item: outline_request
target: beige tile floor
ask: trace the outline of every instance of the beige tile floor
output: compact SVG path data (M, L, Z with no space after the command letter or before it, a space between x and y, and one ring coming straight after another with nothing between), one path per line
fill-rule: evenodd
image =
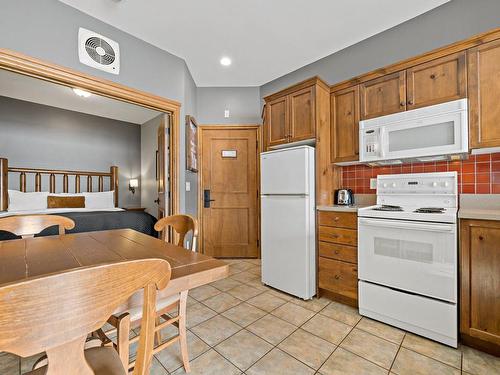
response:
M464 346L456 350L387 325L360 316L355 309L323 298L310 301L303 301L262 285L260 281L260 262L256 260L230 260L230 277L191 291L188 303L188 343L192 370L191 374L221 375L230 374L264 375L293 374L348 375L393 374L400 375L439 374L462 375L491 375L500 374L500 359ZM176 345L155 355L151 371L152 375L184 374L181 362L179 349ZM34 358L20 359L12 355L0 353L0 375L19 375L31 369ZM165 339L174 334L174 328L167 328L164 333Z

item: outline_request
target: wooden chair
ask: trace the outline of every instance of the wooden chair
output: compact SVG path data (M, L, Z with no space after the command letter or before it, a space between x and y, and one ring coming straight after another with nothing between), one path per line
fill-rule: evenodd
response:
M191 248L192 251L196 251L197 240L198 234L198 223L196 219L189 215L172 215L161 219L155 224L154 229L159 232L162 232L162 237L165 241L167 237L165 229L167 227L172 227L179 237L177 245L183 247L186 234L190 231L194 232L193 233Z
M181 354L184 368L186 372L190 372L189 358L187 344L186 319L187 314L186 311L188 290L166 298L158 299L156 303L155 335L156 341L156 345L153 350L154 355L155 354L179 341L181 350ZM121 316L113 315L107 322L115 328L107 332L100 332L101 335L108 335L116 330L117 334L117 350L122 361L128 360L130 348L130 345L137 341L137 338L129 338L131 326L136 326L140 323L142 326L142 313L139 309L128 310L127 314ZM169 227L173 228L179 236L178 246L183 246L186 234L191 230L193 231L192 252L196 247L196 239L198 235L198 225L196 220L190 216L186 215L173 215L159 220L154 227L158 232L162 232L162 238L164 239L168 237L165 229ZM179 333L164 343L162 339L161 330L170 325L175 325L178 329ZM177 308L177 315L173 318L166 314ZM133 366L135 362L130 362L129 367Z
M34 235L39 233L45 229L57 225L59 228L59 234L64 235L66 230L74 229L75 225L74 221L66 217L55 215L45 215L22 215L0 218L0 230L12 233L23 238L27 238L34 237Z
M134 375L144 375L149 374L154 342L154 327L156 290L165 288L170 279L171 269L167 261L159 259L142 259L77 269L32 279L0 287L0 350L26 357L46 351L49 365L27 373L31 375L90 375L94 374L111 375L123 375L128 374L116 351L109 347L96 347L84 351L85 342L88 334L103 326L110 315L137 291L143 289L143 321Z

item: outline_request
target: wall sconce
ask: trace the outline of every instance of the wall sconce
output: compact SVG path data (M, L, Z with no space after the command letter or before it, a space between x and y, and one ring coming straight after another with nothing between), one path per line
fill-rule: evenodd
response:
M133 193L131 194L135 194L135 189L138 188L139 184L139 183L138 179L130 179L129 184L129 190Z

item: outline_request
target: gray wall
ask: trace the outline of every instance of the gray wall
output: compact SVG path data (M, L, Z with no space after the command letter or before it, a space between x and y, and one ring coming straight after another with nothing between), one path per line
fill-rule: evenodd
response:
M100 171L109 171L109 167L113 165L119 166L119 204L123 207L141 205L140 189L133 195L128 189L128 181L132 178L141 178L141 131L139 125L104 118L18 100L0 96L0 157L8 158L11 166L38 168L79 170ZM10 187L18 189L18 176L12 175ZM42 182L45 191L47 189L48 178ZM82 181L82 189L86 190L86 181ZM70 182L70 188L74 191L74 185ZM63 185L58 184L59 192Z
M198 117L197 119L200 124L261 124L261 109L259 103L259 87L200 87L197 92L198 104ZM230 113L230 118L224 118L224 109L229 109Z
M261 86L261 97L262 97L305 79L318 75L330 84L336 83L387 65L469 37L474 35L500 26L500 0L453 0L448 3L395 27L342 50Z

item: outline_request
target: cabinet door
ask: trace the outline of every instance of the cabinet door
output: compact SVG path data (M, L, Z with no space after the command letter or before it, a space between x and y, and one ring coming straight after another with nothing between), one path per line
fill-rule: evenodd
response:
M289 130L288 121L288 100L286 96L274 100L268 103L267 102L268 110L268 115L265 117L268 122L268 145L270 146L282 144L288 142L288 128Z
M461 250L460 257L461 263L460 267L461 273L461 332L471 337L485 341L500 346L500 249L498 245L500 241L500 222L477 220L462 220L461 225Z
M359 127L359 85L332 93L330 97L331 105L331 144L332 162L337 162L354 161L359 159L359 135L358 131Z
M466 85L467 87L465 56L465 52L460 52L431 61L411 68L407 70L407 110L454 100L466 97Z
M315 98L315 91L314 87L310 87L298 91L289 95L290 115L290 140L291 142L314 138L315 136L315 104L314 106Z
M406 110L406 77L405 70L391 74L360 84L361 106L361 119L367 119L386 115Z
M495 147L500 147L500 126L499 122L500 114L500 41L498 40L468 50L468 76L469 108L470 148Z

